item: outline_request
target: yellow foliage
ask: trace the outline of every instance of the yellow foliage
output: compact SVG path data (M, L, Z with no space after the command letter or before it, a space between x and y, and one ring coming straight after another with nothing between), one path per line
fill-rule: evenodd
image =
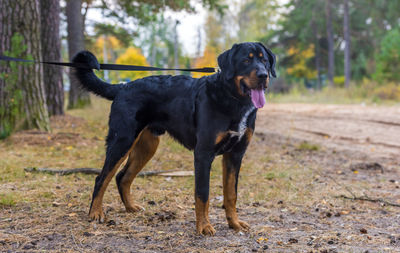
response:
M215 48L207 46L205 49L203 56L197 59L196 60L194 64L193 68L212 67L216 67L218 66L217 61L217 54ZM193 72L192 75L195 78L200 78L200 77L213 74L214 73L203 73Z
M112 56L109 52L114 52L122 48L122 45L120 41L114 36L110 36L104 37L105 36L101 36L99 37L98 37L94 45L94 52L98 57L100 61L104 62L104 54L103 56L104 43L106 43L107 54L107 58L108 62L112 61Z
M305 78L309 79L316 78L317 74L317 71L309 68L307 66L307 62L310 58L314 57L314 45L312 44L305 50L301 50L298 48L294 47L290 47L287 52L288 56L292 58L294 63L291 67L287 68L287 73L290 75L300 78Z
M148 65L145 56L141 53L140 49L134 48L135 47L130 47L126 49L126 51L117 58L116 61L117 64L134 65L138 65L143 66ZM148 72L140 71L122 71L118 73L121 78L132 80L137 79L144 77L148 75Z
M113 49L121 48L121 43L115 36L111 36L103 37L105 36L101 36L96 40L95 45L98 48L103 49L104 44L106 41L107 45L106 43L107 48L111 47Z
M343 76L335 76L333 80L335 85L335 86L340 87L344 87L345 79L345 77Z

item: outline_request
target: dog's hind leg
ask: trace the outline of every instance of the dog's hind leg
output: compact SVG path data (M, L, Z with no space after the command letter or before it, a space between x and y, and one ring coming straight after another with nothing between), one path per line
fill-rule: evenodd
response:
M122 201L124 204L127 212L135 212L144 208L134 203L132 196L130 192L130 187L133 181L136 176L153 156L157 149L159 142L159 137L151 133L146 127L142 132L135 145L129 155L128 161L123 169L118 173L116 177L117 185Z
M96 221L103 222L105 217L102 208L102 204L104 193L110 181L122 163L126 158L130 152L133 148L135 144L140 137L140 134L132 134L132 130L128 131L124 129L119 128L118 131L114 130L110 128L107 140L107 149L105 162L102 170L99 176L96 177L95 183L89 215L91 219ZM137 136L136 139L133 137Z

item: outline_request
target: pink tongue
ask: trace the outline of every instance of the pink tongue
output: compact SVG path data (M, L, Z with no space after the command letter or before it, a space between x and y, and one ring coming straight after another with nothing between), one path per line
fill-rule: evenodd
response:
M251 89L251 98L253 103L256 108L262 108L266 102L264 93L263 89L258 90L254 89Z

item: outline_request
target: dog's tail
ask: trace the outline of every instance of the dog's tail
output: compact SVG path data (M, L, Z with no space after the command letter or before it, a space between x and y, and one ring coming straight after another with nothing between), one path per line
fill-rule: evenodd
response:
M97 77L94 73L92 69L76 68L75 75L78 79L83 87L84 88L98 95L110 100L114 99L119 91L121 85L113 85L103 81ZM72 59L72 63L85 63L90 67L94 69L99 69L100 65L95 56L91 52L87 51L81 51L75 55Z

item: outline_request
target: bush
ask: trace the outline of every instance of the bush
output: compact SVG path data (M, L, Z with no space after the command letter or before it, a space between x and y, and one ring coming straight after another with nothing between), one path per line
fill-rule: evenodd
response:
M400 101L400 86L395 84L396 83L389 83L381 86L379 86L373 90L373 95L381 100L389 100Z
M344 87L345 81L345 76L335 76L333 80L336 87Z
M376 72L374 76L374 79L381 82L381 81L385 80L389 81L400 82L400 33L399 29L394 29L387 33L387 35L383 38L381 42L380 51L376 56L376 61L377 67Z

